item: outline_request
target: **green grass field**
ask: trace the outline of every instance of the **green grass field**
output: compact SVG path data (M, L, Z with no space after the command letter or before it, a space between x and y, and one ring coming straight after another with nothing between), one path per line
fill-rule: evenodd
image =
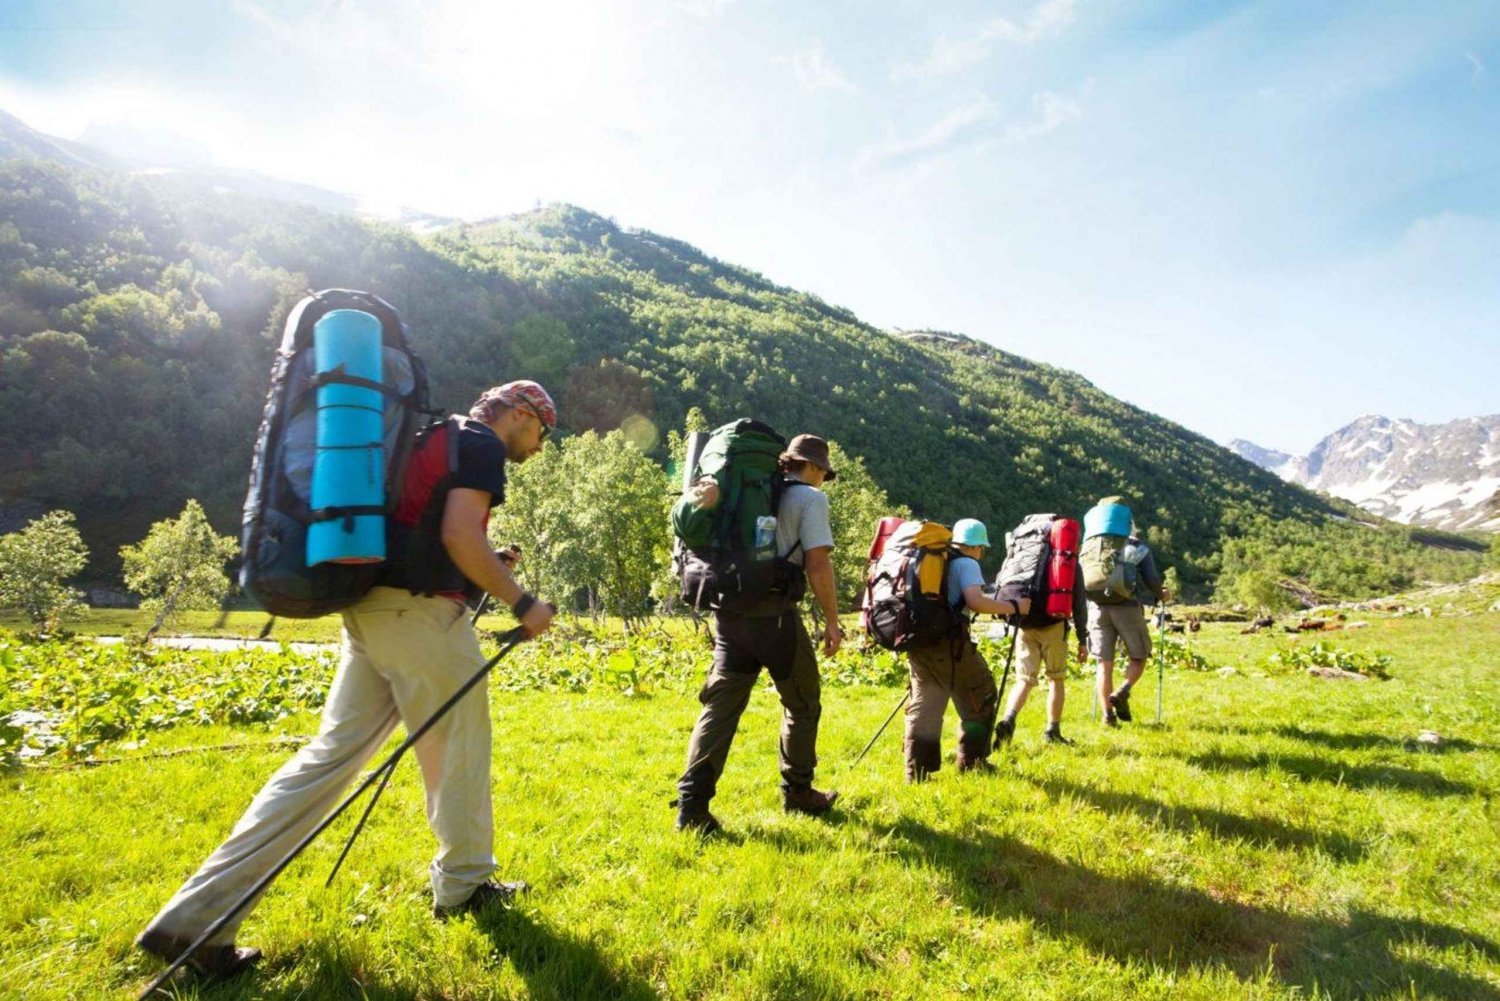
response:
M428 916L425 868L431 848L414 764L405 761L332 890L321 884L354 818L345 818L274 886L241 934L268 954L259 972L228 986L178 985L179 996L223 999L420 998L1500 998L1500 613L1448 619L1371 619L1371 627L1324 637L1344 648L1391 653L1393 680L1356 682L1262 673L1260 665L1289 636L1237 636L1237 625L1206 626L1193 650L1238 674L1168 671L1164 724L1154 725L1155 671L1136 690L1136 723L1113 732L1089 721L1086 682L1071 680L1065 726L1077 747L1041 745L1042 705L1035 695L995 776L958 776L948 769L923 787L901 781L899 720L856 770L849 763L900 697L899 688L825 688L820 783L844 794L830 821L783 815L776 790L777 705L772 689L756 692L714 806L729 833L705 842L671 831L673 786L697 709L690 684L631 698L612 690L494 692L494 781L500 877L528 879L535 891L514 909L442 924ZM131 937L222 837L259 786L290 752L284 738L312 732L317 718L307 712L255 727L176 726L111 765L29 765L0 773L0 998L115 998L133 995L159 967L132 949ZM1423 729L1445 738L1436 748L1415 741Z

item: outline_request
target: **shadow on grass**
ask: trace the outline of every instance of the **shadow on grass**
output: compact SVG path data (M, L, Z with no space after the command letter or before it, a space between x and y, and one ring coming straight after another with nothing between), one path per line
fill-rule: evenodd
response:
M1444 738L1442 743L1435 745L1419 744L1414 737L1397 737L1367 733L1342 733L1307 729L1294 725L1283 725L1268 729L1238 731L1251 736L1275 736L1315 744L1322 747L1340 750L1376 750L1405 751L1423 754L1463 753L1479 750L1495 750L1493 745L1477 744L1460 738Z
M1266 817L1248 817L1211 808L1171 805L1146 797L1129 793L1107 791L1061 779L1022 776L1050 795L1072 797L1086 802L1107 813L1133 813L1152 825L1190 835L1200 829L1224 839L1240 839L1259 847L1298 850L1319 850L1343 862L1355 862L1365 857L1368 851L1362 843L1342 833L1311 830L1290 825Z
M1377 788L1439 796L1473 795L1478 791L1473 785L1452 780L1430 772L1386 764L1352 765L1328 758L1270 752L1247 754L1214 751L1185 757L1186 763L1210 770L1260 771L1273 766L1306 781L1320 781L1355 789Z
M498 952L508 958L526 983L528 997L535 999L558 999L566 1001L583 998L616 999L623 1001L646 1001L659 996L650 985L616 970L593 944L558 933L520 910L492 909L476 917L478 926L493 942Z
M1271 979L1302 988L1308 995L1359 998L1416 994L1460 1001L1500 1001L1500 989L1472 976L1409 956L1414 947L1477 954L1490 963L1500 963L1500 946L1485 938L1449 926L1352 910L1347 920L1311 917L1280 910L1224 901L1206 893L1141 876L1112 876L1052 856L1016 839L984 833L960 836L907 819L896 823L890 844L913 864L938 865L948 871L957 897L975 911L990 917L1031 920L1051 935L1074 940L1121 965L1148 965L1182 973L1224 970L1247 982Z
M528 998L568 1001L585 998L618 1001L653 1001L660 996L652 986L616 970L593 945L554 930L522 911L494 908L473 918L479 931L491 940L498 955L507 958L524 981ZM224 983L196 982L190 977L179 979L164 997L198 997L208 1001L296 1001L346 999L353 1001L416 1001L445 996L444 984L436 982L415 987L385 982L380 969L369 967L340 947L337 942L313 940L295 954L267 960L258 970ZM291 977L278 976L296 970Z

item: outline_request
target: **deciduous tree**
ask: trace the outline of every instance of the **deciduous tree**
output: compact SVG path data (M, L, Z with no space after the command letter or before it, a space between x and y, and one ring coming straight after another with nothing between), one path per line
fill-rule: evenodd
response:
M143 608L156 616L146 634L148 638L184 610L214 610L232 588L224 564L238 554L238 544L232 536L216 536L198 500L189 499L179 518L155 522L144 541L121 548L126 585L144 597Z
M57 510L32 521L23 529L0 537L0 607L14 608L24 614L39 631L53 633L66 619L78 616L84 609L83 594L65 583L85 568L88 558L88 551L69 511Z

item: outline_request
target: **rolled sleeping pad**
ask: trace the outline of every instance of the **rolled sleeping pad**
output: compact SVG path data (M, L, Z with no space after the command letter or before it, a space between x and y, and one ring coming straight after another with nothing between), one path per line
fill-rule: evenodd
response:
M386 557L384 516L378 513L361 513L318 520L318 514L345 507L384 507L383 392L372 387L331 380L317 388L316 452L314 461L310 504L314 517L307 536L307 564L380 562ZM382 384L382 333L379 319L361 310L341 309L324 314L313 327L314 374L320 377L343 375Z
M682 489L687 490L695 480L698 462L710 437L707 432L693 432L688 435L686 443L685 458L682 474Z
M1126 537L1130 536L1132 519L1130 509L1122 504L1097 505L1086 512L1084 519L1084 538L1091 538L1102 535L1112 535Z
M867 558L868 561L873 561L878 559L884 551L886 543L890 536L904 523L905 519L897 516L887 516L881 518L877 525L875 534L871 544Z

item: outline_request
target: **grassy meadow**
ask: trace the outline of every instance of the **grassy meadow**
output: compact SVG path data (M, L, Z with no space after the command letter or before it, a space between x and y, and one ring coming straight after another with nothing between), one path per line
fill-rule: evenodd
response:
M243 928L240 941L266 949L260 971L229 985L176 984L176 996L207 999L768 998L1500 998L1500 613L1434 618L1351 615L1369 627L1294 640L1281 631L1242 637L1236 624L1206 624L1192 652L1234 672L1167 670L1164 722L1155 725L1156 669L1137 688L1135 723L1110 732L1089 719L1088 681L1070 678L1064 728L1076 747L1043 746L1041 692L1035 694L993 776L941 774L923 787L901 781L899 719L857 768L850 762L900 698L900 688L858 683L825 687L819 784L844 794L830 820L784 815L776 788L777 703L768 686L751 701L714 806L728 832L705 841L673 832L670 801L696 711L695 676L708 661L699 639L677 636L676 671L626 687L611 681L499 686L492 692L498 877L527 879L535 889L517 908L440 924L429 917L425 868L432 847L414 763L404 762L332 889L321 885L354 818L347 816L281 878ZM134 934L223 836L258 787L317 723L312 707L234 725L208 713L138 739L93 747L94 766L55 755L0 771L0 998L122 998L136 993L159 966L130 946ZM1319 639L1358 654L1390 654L1390 681L1332 681L1264 668L1270 652ZM169 667L188 686L193 661Z

